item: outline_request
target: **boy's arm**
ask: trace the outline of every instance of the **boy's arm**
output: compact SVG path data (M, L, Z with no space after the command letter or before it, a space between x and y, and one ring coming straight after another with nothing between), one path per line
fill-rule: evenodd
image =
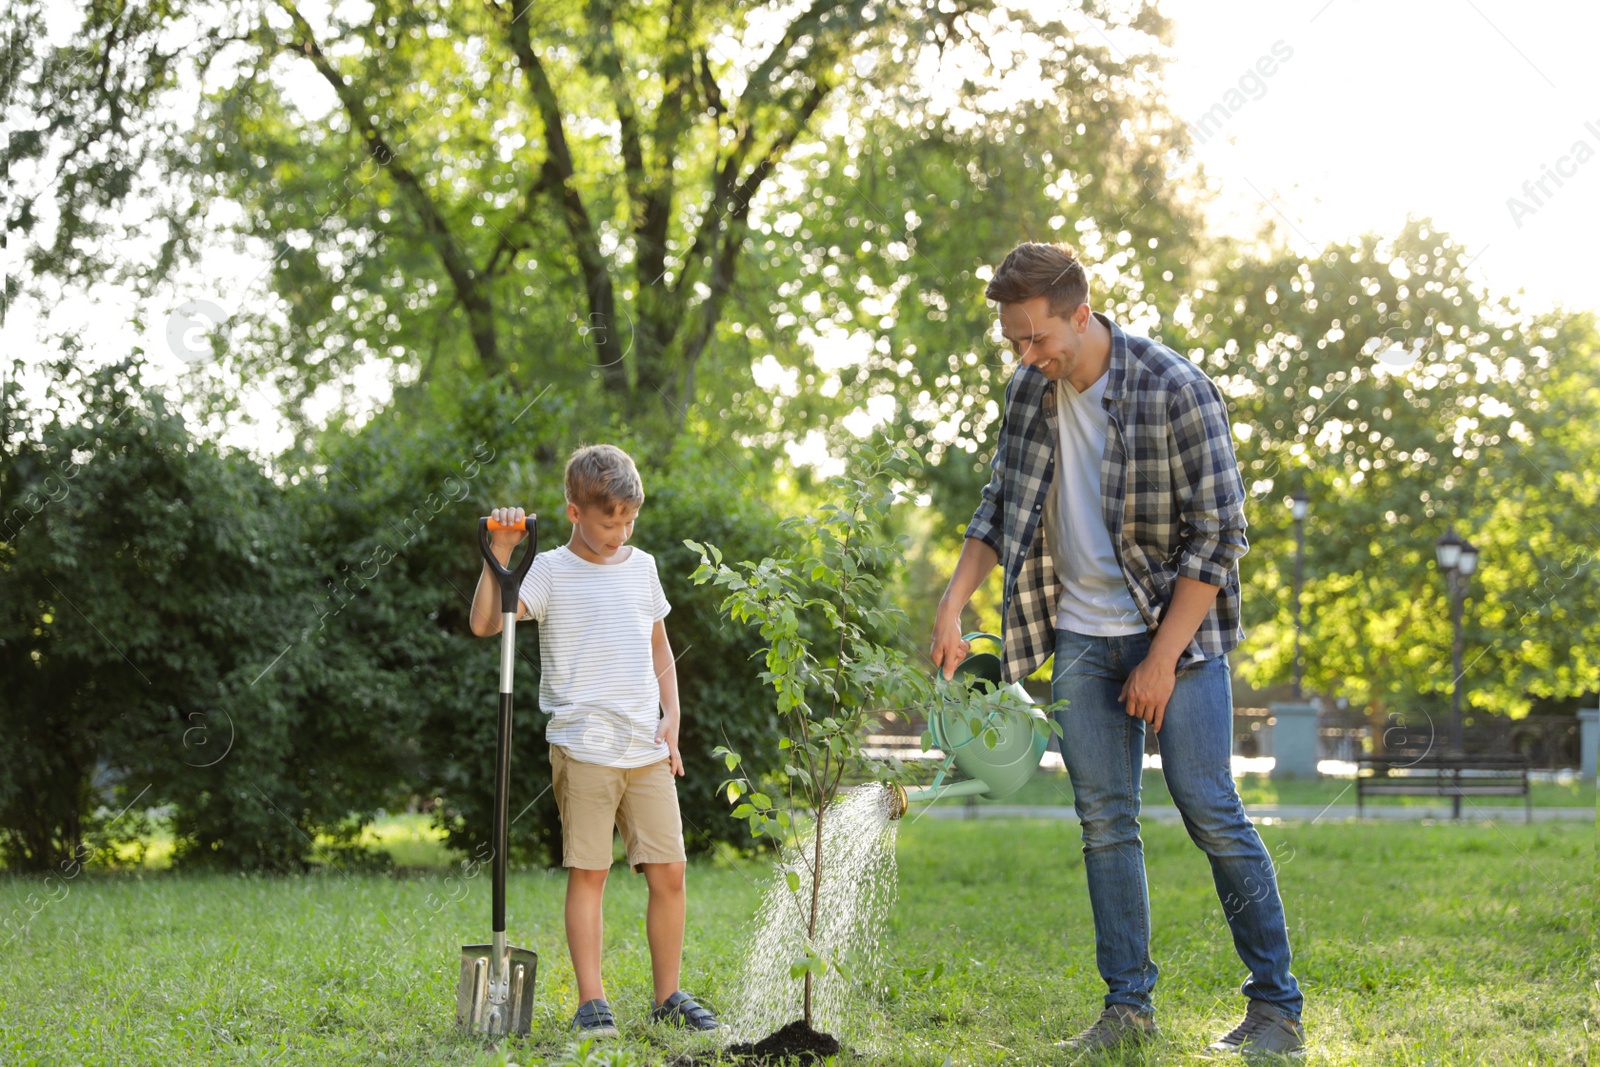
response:
M473 634L480 637L494 636L502 631L502 621L499 583L486 562L482 568L471 606L470 625ZM492 549L501 566L506 566L513 551L509 547L502 552L497 545ZM524 606L519 599L518 607L519 619L524 612Z
M482 568L470 610L469 625L473 634L482 637L497 635L502 631L502 620L499 582L486 561ZM492 554L502 567L507 567L515 548L527 535L522 531L507 529L493 532L490 536ZM522 508L495 508L490 515L496 522L509 526L526 518ZM526 605L519 598L517 606L518 618L523 618L527 613Z
M654 621L651 640L653 664L660 690L660 699L663 715L655 736L656 743L664 742L668 745L671 772L679 777L685 774L678 746L678 739L681 717L674 656L662 620Z

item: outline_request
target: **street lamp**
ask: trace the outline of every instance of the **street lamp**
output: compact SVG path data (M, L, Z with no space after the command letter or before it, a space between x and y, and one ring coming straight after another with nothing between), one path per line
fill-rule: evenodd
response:
M1296 546L1294 581L1295 635L1293 670L1293 700L1297 703L1302 702L1302 594L1304 539L1304 523L1309 507L1309 496L1302 490L1296 490L1290 499L1291 512L1295 523Z
M1463 754L1461 695L1463 644L1462 606L1471 575L1475 569L1478 558L1478 548L1462 538L1451 528L1436 541L1436 559L1441 570L1445 573L1450 596L1453 631L1452 660L1452 700L1450 748L1453 755Z

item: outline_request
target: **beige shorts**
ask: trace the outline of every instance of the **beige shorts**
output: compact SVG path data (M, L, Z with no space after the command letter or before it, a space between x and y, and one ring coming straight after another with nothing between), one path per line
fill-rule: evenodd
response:
M668 759L636 768L620 768L587 763L574 759L565 747L551 743L552 786L562 825L563 866L591 870L606 870L612 866L613 827L621 831L629 864L638 873L641 864L683 862L686 858L676 787Z

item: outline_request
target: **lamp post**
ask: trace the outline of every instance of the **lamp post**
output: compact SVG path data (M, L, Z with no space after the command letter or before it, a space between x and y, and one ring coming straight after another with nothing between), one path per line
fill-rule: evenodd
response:
M1295 636L1293 667L1293 701L1302 702L1302 595L1304 540L1304 522L1309 506L1309 496L1302 490L1297 490L1291 497L1290 507L1295 524L1296 546L1294 582Z
M1450 596L1453 633L1452 658L1452 698L1450 750L1455 756L1463 753L1463 728L1461 710L1461 693L1463 645L1462 606L1471 575L1475 569L1478 557L1478 548L1462 538L1451 528L1436 541L1436 559L1439 567L1445 573Z

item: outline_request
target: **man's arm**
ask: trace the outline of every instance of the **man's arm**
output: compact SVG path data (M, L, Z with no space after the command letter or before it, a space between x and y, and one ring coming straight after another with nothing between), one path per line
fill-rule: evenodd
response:
M1165 708L1175 687L1176 663L1213 605L1221 588L1180 575L1176 581L1173 596L1153 637L1145 659L1130 673L1117 699L1125 702L1127 715L1144 719L1158 734L1164 719Z
M1178 511L1180 547L1177 556L1177 576L1171 600L1156 631L1145 661L1131 673L1118 699L1125 699L1127 714L1147 720L1158 733L1175 681L1176 664L1206 617L1240 557L1248 550L1242 480L1232 445L1232 431L1225 404L1214 383L1205 378L1179 389L1168 412L1171 441L1171 471Z
M655 735L656 744L664 742L669 746L670 767L673 774L681 777L685 774L679 747L679 735L681 715L674 657L664 626L664 621L657 619L654 624L651 639L653 664L660 690L660 699L663 715Z
M1232 430L1226 406L1216 386L1206 378L1179 389L1168 412L1171 442L1171 475L1178 508L1180 549L1176 561L1178 574L1219 588L1228 583L1237 562L1248 550L1244 508L1245 490L1232 443Z
M992 546L977 537L968 536L949 584L937 608L930 659L948 680L967 653L969 643L961 640L961 612L998 562L998 555Z
M1013 374L1007 385L1002 419L996 437L996 447L991 462L991 478L982 491L980 502L965 531L965 542L955 570L936 611L930 654L932 663L949 679L968 651L968 643L961 640L960 616L970 599L999 561L1003 535L1004 509L1004 461L1006 450L1006 420L1018 375Z

